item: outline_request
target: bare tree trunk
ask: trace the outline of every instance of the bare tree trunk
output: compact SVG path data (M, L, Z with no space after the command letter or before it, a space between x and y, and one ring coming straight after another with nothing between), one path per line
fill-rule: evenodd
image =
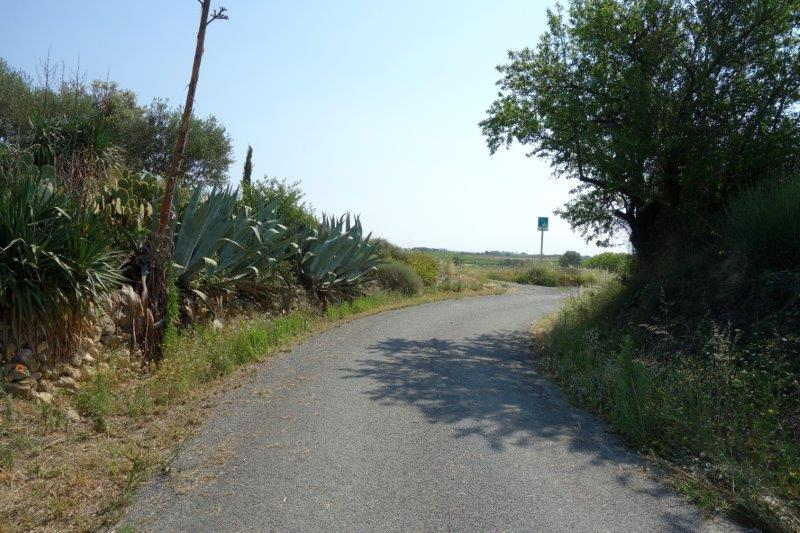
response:
M139 334L138 341L145 361L159 361L163 355L163 336L167 323L167 290L169 261L172 253L172 227L171 222L175 192L185 151L195 95L204 48L206 30L209 24L217 19L227 19L226 9L222 6L210 14L211 0L197 0L201 5L201 12L192 71L175 146L165 176L165 190L160 208L158 224L149 240L149 263L143 277L142 294L146 308L144 331Z

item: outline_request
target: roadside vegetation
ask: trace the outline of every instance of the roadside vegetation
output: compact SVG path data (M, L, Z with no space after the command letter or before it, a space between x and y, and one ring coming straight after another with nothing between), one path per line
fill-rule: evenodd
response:
M370 235L358 216L317 214L308 205L298 184L267 176L255 177L256 152L249 148L239 188L229 185L231 145L224 127L214 118L187 117L188 138L180 165L172 161L185 114L159 100L145 106L111 81L88 83L78 77L58 80L47 63L45 83L37 83L0 61L0 445L0 531L89 531L113 524L137 484L169 461L170 453L202 421L216 394L232 387L254 370L248 367L309 334L355 316L427 301L502 291L451 262L419 251L405 250ZM207 16L205 24L227 17L222 7ZM154 290L163 281L165 293Z
M481 124L491 152L516 141L552 163L559 176L576 180L578 184L560 214L590 240L604 245L621 229L630 235L634 256L603 254L581 261L583 269L613 272L616 277L586 291L534 329L541 353L539 363L575 402L603 416L626 441L660 462L677 488L708 509L726 512L744 523L769 531L800 531L800 234L800 114L800 44L797 39L800 11L796 2L770 2L574 0L549 12L549 27L538 47L509 52L508 63L500 67L500 94Z

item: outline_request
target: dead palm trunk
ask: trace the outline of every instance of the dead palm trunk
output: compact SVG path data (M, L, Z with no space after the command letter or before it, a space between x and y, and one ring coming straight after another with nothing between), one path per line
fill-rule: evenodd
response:
M158 224L150 238L149 245L149 261L142 280L142 295L146 297L146 312L144 330L139 336L139 346L145 361L159 361L163 356L162 345L167 316L167 278L169 262L172 251L172 227L171 222L175 192L185 151L194 100L204 48L206 29L211 22L218 19L227 19L226 10L223 6L210 13L211 0L197 0L201 5L201 13L191 76L174 149L165 176L165 190L160 208Z

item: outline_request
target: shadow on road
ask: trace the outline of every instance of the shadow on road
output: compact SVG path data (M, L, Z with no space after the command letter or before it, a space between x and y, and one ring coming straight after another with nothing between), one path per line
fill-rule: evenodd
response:
M455 439L478 435L484 438L491 449L502 451L508 446L541 446L556 442L566 443L570 450L589 456L591 464L599 464L605 461L622 462L631 456L622 452L602 432L602 425L590 416L566 405L555 388L535 372L532 365L530 339L525 333L501 331L457 341L434 338L426 340L389 339L369 347L371 358L358 360L358 366L344 369L348 379L367 379L375 383L367 392L371 399L386 404L405 404L418 408L430 423L452 425Z

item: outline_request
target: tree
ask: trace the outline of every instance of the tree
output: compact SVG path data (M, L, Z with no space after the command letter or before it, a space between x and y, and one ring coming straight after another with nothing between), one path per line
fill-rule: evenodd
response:
M147 106L139 106L134 92L122 89L113 81L95 81L89 84L62 80L56 88L35 85L25 74L14 71L0 58L0 141L39 151L62 152L48 154L65 156L90 149L117 147L122 161L133 170L144 170L161 175L166 173L177 138L182 110L169 107L167 100L155 99ZM227 180L227 172L232 160L231 142L223 125L212 116L205 118L191 117L183 162L180 169L181 181L189 185L223 185ZM41 164L53 162L38 160Z
M162 349L163 336L168 318L167 285L169 258L171 257L172 243L171 220L173 216L173 201L180 173L180 169L185 153L194 100L204 48L205 35L208 25L218 19L228 19L226 9L222 6L210 14L211 0L198 0L201 6L201 12L192 71L174 149L165 176L165 188L159 212L158 221L150 240L149 266L143 286L143 300L146 300L146 330L140 340L140 347L146 361L161 360L163 354Z
M253 167L252 162L253 151L252 146L248 146L243 172L242 183L243 188L250 187Z
M700 227L737 192L758 181L775 184L800 170L800 123L798 112L800 73L797 26L800 18L800 0L571 0L567 14L560 8L548 12L549 26L536 48L509 52L509 63L500 67L499 95L480 124L491 152L516 141L532 148L529 154L549 159L559 176L578 180L572 199L558 212L589 239L605 245L616 230L627 229L638 255L652 256L671 231Z
M559 259L559 265L566 268L569 267L578 267L581 263L581 256L578 252L574 251L566 251Z

